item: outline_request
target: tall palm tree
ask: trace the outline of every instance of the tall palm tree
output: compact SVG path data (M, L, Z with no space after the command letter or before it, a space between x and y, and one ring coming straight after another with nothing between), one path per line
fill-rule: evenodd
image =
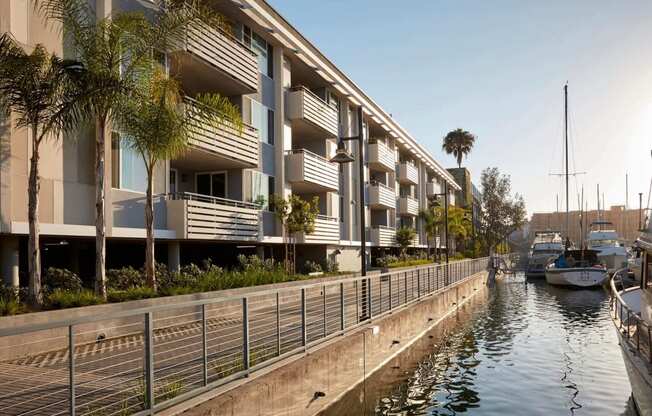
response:
M241 132L242 122L237 108L225 98L215 94L203 94L196 97L192 106L185 109L183 103L184 95L177 80L168 77L160 69L155 69L144 79L142 94L135 95L132 100L127 102L118 124L121 133L125 134L132 148L138 152L144 161L147 178L145 213L146 233L146 278L148 286L156 289L155 262L154 249L155 245L154 232L153 185L155 168L163 160L176 158L185 151L192 133L202 124L215 125L229 123Z
M105 215L105 150L107 129L117 122L128 101L139 91L138 85L153 65L153 51L168 51L181 42L186 32L187 26L201 15L206 9L200 8L198 0L154 0L147 17L141 12L119 12L103 18L97 18L96 12L87 0L32 0L39 6L39 10L46 18L59 24L65 37L83 68L82 89L77 105L95 122L95 215L96 239L95 292L106 299L106 279L105 264L106 248Z
M34 305L42 304L41 283L40 228L38 211L40 182L39 171L40 147L44 140L60 138L61 134L75 128L79 120L79 114L75 112L74 99L72 95L75 65L47 52L43 45L37 45L29 55L8 33L0 35L0 108L8 115L11 111L15 116L15 128L29 128L31 135L31 155L29 169L28 194L28 218L29 228L28 251L29 291L30 302Z
M458 128L448 133L443 140L442 149L448 154L453 154L457 161L459 167L461 167L461 163L464 156L467 156L471 151L475 142L476 136L469 132Z

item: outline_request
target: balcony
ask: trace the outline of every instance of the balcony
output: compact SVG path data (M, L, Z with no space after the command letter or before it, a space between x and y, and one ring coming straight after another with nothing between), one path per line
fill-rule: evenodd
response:
M442 190L440 185L436 182L428 182L426 185L426 195L429 197L437 196L437 195L442 193Z
M339 173L337 165L318 155L304 149L292 150L287 152L285 161L286 163L286 174L288 182L292 183L294 192L320 192L337 191L339 188Z
M398 214L404 216L417 216L419 212L419 205L418 200L409 196L399 198L399 210Z
M373 245L378 246L384 247L389 246L396 246L396 239L395 241L396 234L396 229L394 228L381 225L371 226L370 233L370 241Z
M258 241L260 223L260 212L257 205L243 202L190 193L177 193L169 196L166 202L168 228L176 231L177 238L204 240L252 241Z
M340 227L338 218L322 215L318 215L315 221L315 229L313 233L306 235L302 233L297 235L297 243L320 244L335 244L340 242Z
M396 208L396 194L395 190L381 183L376 182L372 182L369 186L368 204L371 209L387 209Z
M338 128L339 120L337 110L305 87L296 87L288 92L287 99L287 106L288 118L293 121L293 136L309 139L322 139L338 136Z
M259 79L257 58L254 52L230 34L219 28L212 27L202 21L197 21L187 30L185 38L175 52L171 53L171 72L179 77L186 89L198 91L218 91L225 96L248 94L257 92Z
M395 167L395 160L394 153L388 146L381 142L368 144L368 163L370 169L386 172L394 171Z
M196 169L233 168L256 168L259 163L259 142L257 129L244 124L241 131L228 120L221 123L201 123L193 117L196 122L193 126L193 133L189 141L190 149L178 159L180 166L187 165L188 168ZM197 115L201 108L198 103L192 99L187 97L185 101L186 109L193 114Z
M403 184L407 184L418 185L418 170L416 166L408 162L404 162L399 165L399 182Z

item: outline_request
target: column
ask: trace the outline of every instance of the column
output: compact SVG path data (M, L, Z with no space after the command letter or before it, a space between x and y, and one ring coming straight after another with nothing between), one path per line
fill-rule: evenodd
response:
M0 261L5 285L10 287L19 288L19 241L17 237L13 236L7 236L0 241Z
M169 271L174 272L179 272L181 264L180 257L180 242L176 241L172 241L167 243L168 251L168 267Z

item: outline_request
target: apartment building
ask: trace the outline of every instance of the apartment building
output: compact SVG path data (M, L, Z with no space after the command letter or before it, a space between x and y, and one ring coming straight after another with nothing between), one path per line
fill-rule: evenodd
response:
M451 176L426 149L264 0L222 1L210 2L229 21L230 31L198 23L189 29L185 43L161 59L171 76L177 76L188 95L187 108L197 105L191 97L201 92L215 92L227 97L240 108L245 125L242 134L227 124L219 128L208 125L196 132L185 156L159 164L155 177L155 235L157 239L157 259L175 269L180 265L210 257L217 262L232 262L240 252L279 257L282 253L282 228L268 206L270 196L296 194L307 199L318 196L320 212L314 234L297 236L297 258L299 266L306 260L323 261L327 258L339 262L341 270L360 270L360 204L364 204L368 247L393 247L396 227L403 225L415 227L419 231L413 245L425 248L426 238L417 215L426 205L428 195L441 193L446 181L451 195L460 188ZM94 236L94 144L91 133L76 140L49 140L43 149L40 217L45 266L71 267L83 276L93 276ZM146 182L142 163L117 130L107 145L107 267L142 264L144 258L144 195ZM0 257L4 279L13 284L26 269L27 213L27 183L30 146L27 131L12 129L7 121L1 130L3 157L0 163ZM7 0L0 2L0 32L10 32L27 47L40 43L60 55L66 54L58 32L36 15L29 0ZM363 107L364 177L358 177L358 149L355 141L346 143L357 162L341 165L330 162L337 145L337 138L357 135L357 108ZM148 6L147 0L93 0L99 17L117 10L138 10ZM359 199L359 180L365 184L364 202Z

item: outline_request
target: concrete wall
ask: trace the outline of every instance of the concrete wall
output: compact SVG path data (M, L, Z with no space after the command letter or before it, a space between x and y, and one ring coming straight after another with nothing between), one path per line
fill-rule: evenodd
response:
M376 320L347 335L309 350L300 358L291 358L276 364L272 369L254 373L247 379L236 381L158 414L165 415L182 414L192 416L246 415L251 416L274 415L315 415L334 403L348 391L360 383L390 359L396 356L432 328L449 313L454 313L462 303L485 290L486 273L482 272L462 282L399 311ZM325 397L315 399L315 392L325 392ZM377 335L373 328L377 326Z

